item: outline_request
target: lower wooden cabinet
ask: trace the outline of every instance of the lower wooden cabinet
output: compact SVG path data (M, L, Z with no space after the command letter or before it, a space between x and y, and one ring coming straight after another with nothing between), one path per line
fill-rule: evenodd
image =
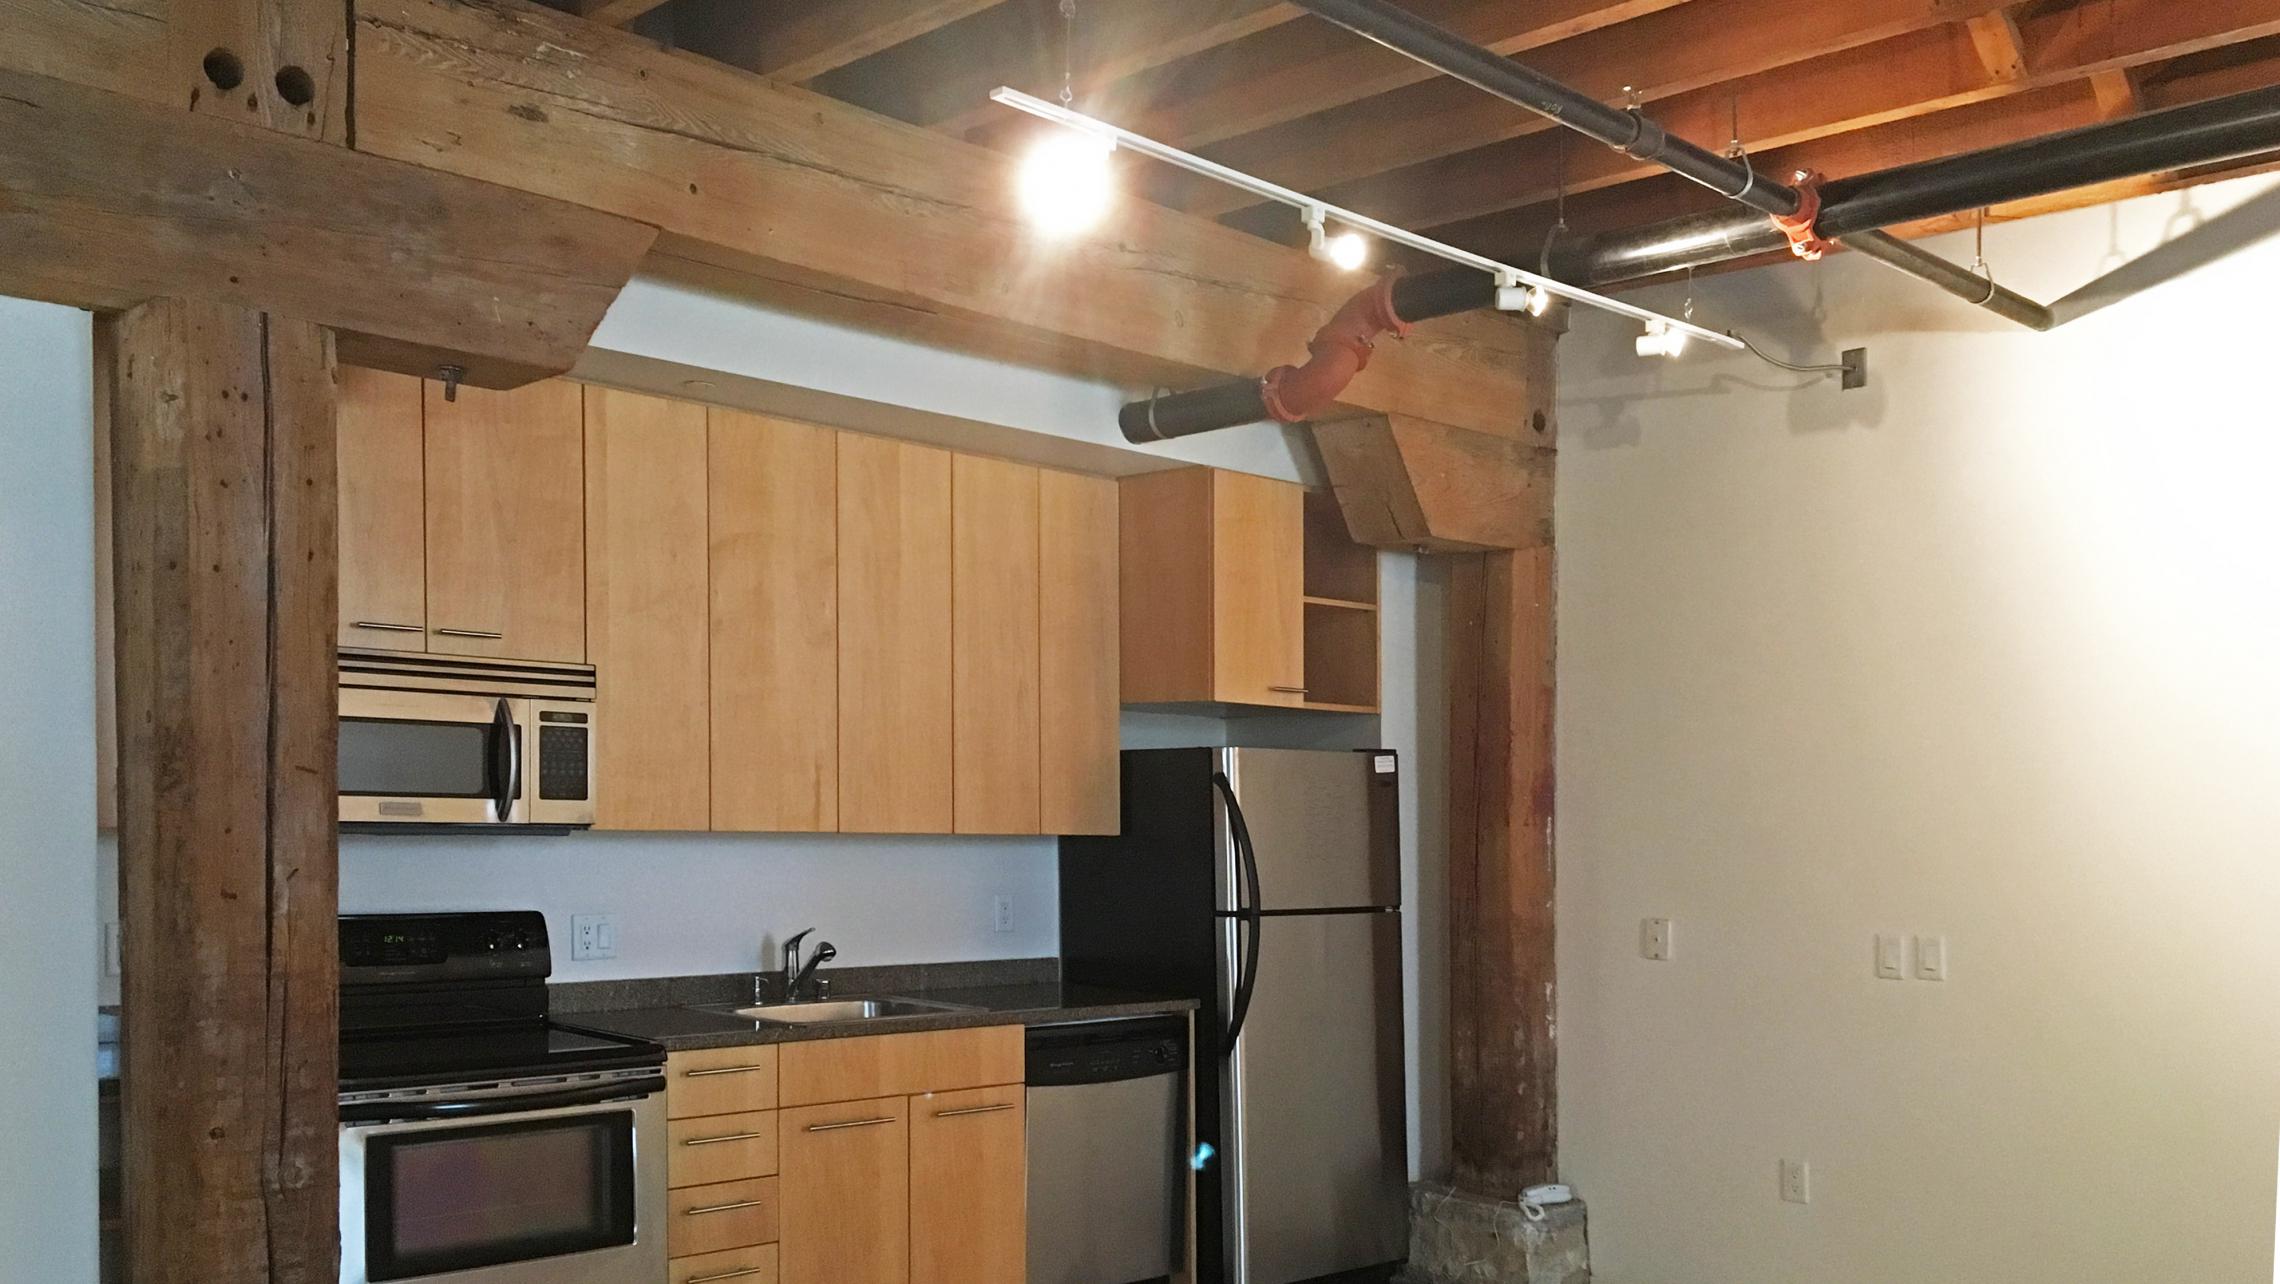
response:
M779 1185L775 1176L686 1187L669 1192L668 1254L673 1257L709 1254L734 1248L775 1242L779 1234Z
M773 1243L673 1259L669 1264L669 1284L779 1284L778 1248Z
M790 1109L780 1111L780 1156L784 1196L781 1265L784 1284L907 1284L911 1281L908 1098L890 1097Z
M1025 1087L1015 1084L910 1098L909 1138L910 1258L912 1280L932 1284L1004 1284L1024 1280L1026 1262L1026 1160Z

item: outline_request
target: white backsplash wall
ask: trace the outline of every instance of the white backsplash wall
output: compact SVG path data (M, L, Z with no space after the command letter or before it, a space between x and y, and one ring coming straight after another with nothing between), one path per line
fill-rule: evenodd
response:
M1053 838L609 833L558 836L455 837L343 836L341 847L341 912L537 909L546 914L555 955L555 980L579 981L745 971L760 967L764 941L772 966L781 940L807 927L837 946L842 967L1058 955L1057 851ZM616 958L585 962L571 960L571 917L582 913L616 916ZM1010 902L1012 931L992 929L997 897Z

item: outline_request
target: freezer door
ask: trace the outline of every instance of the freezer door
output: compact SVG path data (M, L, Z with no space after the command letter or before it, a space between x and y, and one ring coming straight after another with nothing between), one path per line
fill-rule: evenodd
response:
M1220 768L1230 779L1256 848L1262 909L1270 912L1399 905L1400 895L1396 758L1392 753L1235 748L1222 750ZM1224 801L1218 801L1218 893L1222 910L1239 910L1242 883Z
M1252 1007L1222 1075L1227 1278L1233 1284L1282 1284L1399 1260L1407 1251L1407 1179L1400 914L1380 912L1265 917ZM1232 953L1240 926L1230 919L1223 948Z

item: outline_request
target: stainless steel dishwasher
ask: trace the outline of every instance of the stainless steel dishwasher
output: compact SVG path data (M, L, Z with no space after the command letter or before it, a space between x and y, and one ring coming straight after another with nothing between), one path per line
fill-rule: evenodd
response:
M1167 1279L1183 1260L1186 1120L1187 1024L1181 1017L1160 1016L1086 1021L1031 1027L1027 1034L1028 1219L1028 1284L1126 1284Z

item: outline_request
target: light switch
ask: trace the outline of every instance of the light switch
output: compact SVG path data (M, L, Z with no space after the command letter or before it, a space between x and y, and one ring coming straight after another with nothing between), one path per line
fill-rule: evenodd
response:
M1643 957L1650 960L1667 961L1674 955L1674 937L1673 920L1660 917L1642 920L1641 933L1641 952Z
M1895 934L1879 934L1875 939L1875 973L1880 979L1895 980L1904 980L1906 976L1905 961L1905 938Z
M1915 941L1917 979L1932 981L1944 981L1948 974L1948 963L1944 937L1932 936L1918 936Z
M1802 1160L1784 1159L1780 1162L1779 1175L1780 1198L1784 1201L1802 1205L1810 1203L1810 1164Z

